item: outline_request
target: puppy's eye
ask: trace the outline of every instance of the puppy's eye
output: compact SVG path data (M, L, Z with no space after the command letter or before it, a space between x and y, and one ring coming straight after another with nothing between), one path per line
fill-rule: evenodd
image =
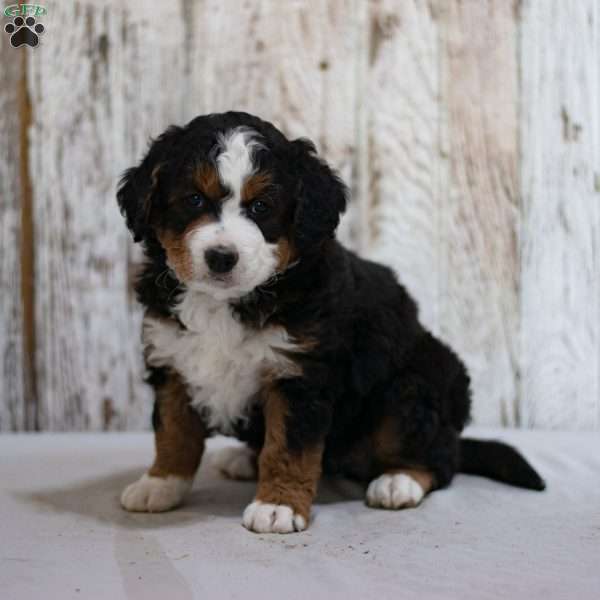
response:
M206 201L204 197L200 194L194 194L187 197L187 203L191 206L195 208L203 208L205 205Z
M251 213L256 216L263 216L267 214L270 210L270 206L264 202L260 200L256 200L250 205L249 209Z

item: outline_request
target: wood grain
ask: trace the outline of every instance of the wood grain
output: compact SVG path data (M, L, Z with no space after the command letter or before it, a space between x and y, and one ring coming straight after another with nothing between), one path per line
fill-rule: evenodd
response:
M523 261L521 273L522 301L521 353L523 421L528 427L592 429L600 427L600 157L600 8L596 0L582 0L571 3L553 0L544 3L525 1L522 7L521 42L521 136L523 209L521 239Z
M517 240L519 219L518 161L519 157L517 99L518 82L516 2L501 0L457 0L433 3L441 31L441 51L440 55L442 124L439 149L449 164L448 180L440 184L441 207L438 257L440 332L465 360L471 372L474 392L474 420L481 424L519 425L519 407L517 395L518 367L518 281L519 261Z
M124 238L113 235L119 224L113 210L111 171L110 165L112 149L108 49L105 28L112 15L103 9L77 4L56 6L48 16L47 33L39 52L30 53L30 86L33 108L31 135L31 161L35 210L37 359L39 391L39 417L42 429L97 429L107 425L120 395L118 390L128 388L121 339L116 333L124 330L123 291L119 276L125 254ZM60 25L61 35L50 36Z
M390 265L419 302L421 319L435 333L439 332L438 254L439 250L440 183L446 176L441 172L446 168L439 151L440 119L439 35L437 23L428 4L417 0L399 3L394 0L381 0L370 4L369 25L368 131L369 177L369 221L365 224L368 228L370 257Z
M10 45L7 37L3 35L0 41L0 56L3 65L2 78L3 84L0 90L0 138L4 144L0 158L0 258L0 431L19 430L27 428L26 407L32 396L31 372L27 370L28 363L25 343L22 293L21 252L22 237L21 218L20 156L21 152L21 120L23 109L22 61Z

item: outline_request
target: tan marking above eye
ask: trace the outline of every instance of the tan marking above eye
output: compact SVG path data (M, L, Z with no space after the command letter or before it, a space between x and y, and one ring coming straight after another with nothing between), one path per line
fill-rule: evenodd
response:
M241 200L243 204L249 203L262 193L265 189L269 187L272 181L271 174L265 171L260 172L252 175L245 180L241 192Z
M193 171L193 177L194 183L201 192L208 198L212 200L218 200L222 198L226 195L226 191L222 186L217 169L214 166L207 163L203 163Z

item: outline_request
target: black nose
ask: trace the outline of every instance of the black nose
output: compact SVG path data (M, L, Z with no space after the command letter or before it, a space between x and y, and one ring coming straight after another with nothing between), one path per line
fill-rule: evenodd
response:
M207 249L204 254L206 262L211 271L218 273L226 273L232 270L238 260L238 253L233 249L222 246L218 246Z

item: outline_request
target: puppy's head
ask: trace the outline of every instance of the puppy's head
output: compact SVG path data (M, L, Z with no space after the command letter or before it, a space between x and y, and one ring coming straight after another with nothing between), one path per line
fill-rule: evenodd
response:
M117 194L119 206L136 241L157 240L165 250L168 265L188 288L203 291L219 299L240 298L307 254L318 253L324 241L333 236L346 202L346 188L327 165L316 156L314 144L304 139L290 141L272 125L243 112L197 117L184 128L172 127L155 140L140 165L125 172Z

